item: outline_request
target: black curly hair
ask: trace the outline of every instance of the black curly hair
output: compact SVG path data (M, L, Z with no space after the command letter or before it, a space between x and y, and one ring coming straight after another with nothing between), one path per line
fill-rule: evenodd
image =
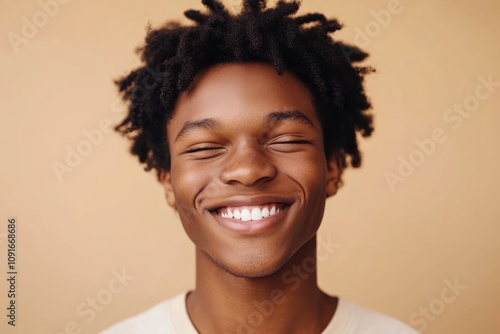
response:
M295 16L300 6L300 1L278 1L274 8L267 8L267 0L243 0L242 12L232 15L219 0L202 0L208 11L187 10L183 14L194 22L193 26L170 22L157 29L149 28L144 45L138 49L143 65L116 81L123 99L128 105L128 116L114 129L132 140L131 154L136 155L147 170L155 169L159 179L162 171L170 171L170 154L167 141L166 123L173 115L174 107L179 94L190 86L194 76L201 71L217 64L233 62L269 62L279 74L289 71L299 78L309 89L314 97L317 114L322 126L326 157L339 154L343 166L360 167L361 159L356 136L359 131L364 138L370 136L373 130L372 114L367 113L371 107L365 94L363 84L364 75L374 70L370 67L355 66L354 63L364 60L368 55L359 48L336 41L329 35L343 27L336 19L327 19L323 14L313 13Z

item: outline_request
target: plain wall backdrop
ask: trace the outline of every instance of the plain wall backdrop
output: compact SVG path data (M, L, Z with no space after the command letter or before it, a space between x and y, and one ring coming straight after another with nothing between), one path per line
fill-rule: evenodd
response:
M140 64L134 48L142 44L148 22L155 26L173 18L182 20L182 11L189 8L203 9L200 1L190 1L0 0L0 51L1 165L0 210L0 320L0 333L93 333L194 286L194 248L186 236L175 213L166 204L162 187L128 153L129 143L108 129L125 115L112 81ZM340 19L346 26L336 37L362 47L372 55L364 64L374 66L378 72L367 77L367 90L374 108L376 130L372 138L361 142L365 162L359 170L349 169L344 174L345 186L329 201L319 236L323 256L319 264L319 283L324 290L393 316L426 333L500 333L500 264L500 225L498 160L500 83L499 2L494 0L370 0L350 1L304 0L301 12L319 11ZM7 326L7 218L17 217L17 327ZM225 0L229 8L238 8L239 0Z

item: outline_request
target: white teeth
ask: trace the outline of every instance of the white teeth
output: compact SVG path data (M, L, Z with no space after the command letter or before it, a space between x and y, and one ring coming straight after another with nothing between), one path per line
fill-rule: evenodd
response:
M269 216L270 215L269 210L266 206L264 209L263 208L261 214L263 218L264 216L264 218Z
M282 208L276 208L276 206L271 206L271 210L267 207L262 208L256 207L250 209L244 208L246 209L228 209L224 212L219 213L220 216L224 218L230 218L239 219L243 221L257 221L267 217L273 216L283 210Z
M263 218L263 216L260 209L258 208L253 208L251 212L251 219L254 220L259 220Z
M243 209L241 213L241 220L244 221L248 221L252 220L252 216L249 210L247 209Z

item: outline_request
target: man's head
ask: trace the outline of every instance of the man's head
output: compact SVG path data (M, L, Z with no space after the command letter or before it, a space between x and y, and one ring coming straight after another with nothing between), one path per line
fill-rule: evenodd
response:
M298 1L279 1L274 8L266 8L266 0L243 0L243 11L237 15L231 15L218 0L201 0L209 9L207 13L191 10L185 12L186 17L194 21L194 25L185 26L170 22L163 27L149 31L145 45L139 49L144 65L116 82L125 100L129 105L129 114L117 127L118 131L133 140L131 152L145 165L146 170L154 169L159 177L162 171L168 171L172 163L167 141L166 123L172 118L179 94L189 87L198 73L220 63L239 62L265 62L271 64L279 75L286 70L292 73L306 85L313 95L316 111L323 130L325 154L328 158L335 154L339 156L343 167L350 165L357 168L362 163L356 137L358 132L363 136L370 136L373 130L372 117L368 112L370 105L364 92L362 77L373 69L353 65L366 58L367 54L357 48L332 39L330 34L342 28L336 19L328 19L318 13L295 16L300 6Z
M299 8L298 2L279 2L275 8L265 9L265 1L245 1L242 13L236 16L229 15L219 2L204 0L210 11L206 14L187 10L186 15L197 23L193 26L170 25L149 32L142 55L145 65L118 82L126 100L130 102L129 115L116 129L131 136L133 143L132 151L150 169L155 169L166 190L168 204L177 209L188 236L209 259L233 274L245 277L261 277L275 272L315 235L322 220L326 197L336 194L343 168L349 163L357 168L361 160L356 141L356 132L368 137L372 131L371 117L365 112L370 108L362 87L363 75L368 69L354 67L351 62L363 60L367 55L356 49L332 40L327 33L339 30L339 24L318 14L291 17ZM346 49L352 58L344 57Z

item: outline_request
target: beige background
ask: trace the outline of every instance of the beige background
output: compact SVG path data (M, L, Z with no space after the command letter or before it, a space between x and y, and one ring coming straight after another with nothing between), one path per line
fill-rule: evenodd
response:
M347 26L339 36L350 43L359 42L372 54L368 62L379 70L366 81L376 116L376 135L362 144L365 159L363 169L346 171L345 186L335 198L330 199L319 238L336 244L335 251L320 262L320 284L326 290L396 317L428 333L500 333L499 198L498 156L500 87L483 100L457 128L442 118L453 105L473 101L480 76L500 82L499 2L495 0L403 0L388 24L378 24L372 11L388 10L390 1L304 0L302 12L321 11L341 19ZM167 19L181 18L182 9L203 7L196 1L129 1L67 0L45 23L38 1L1 0L0 53L1 164L0 213L0 269L6 271L6 221L11 215L18 218L18 327L6 326L6 287L3 277L0 284L1 333L94 333L121 319L145 309L162 300L194 287L194 251L174 213L167 207L161 187L127 154L128 144L116 134L105 133L74 168L57 179L52 163L66 164L67 149L86 148L83 131L91 131L107 120L116 123L123 115L112 80L140 63L132 50L142 42L148 20L155 26ZM401 158L418 158L416 140L429 139L436 128L441 128L446 139L392 190L384 176L386 172L397 173ZM10 32L22 36L23 17L32 23L34 15L41 27L15 48L9 41ZM134 277L121 292L110 292L114 269ZM449 281L466 286L452 302L444 303L441 296ZM100 309L90 321L87 303L97 297ZM434 315L426 321L417 312L428 307ZM359 37L366 27L371 37ZM225 1L231 7L237 6L238 0Z

